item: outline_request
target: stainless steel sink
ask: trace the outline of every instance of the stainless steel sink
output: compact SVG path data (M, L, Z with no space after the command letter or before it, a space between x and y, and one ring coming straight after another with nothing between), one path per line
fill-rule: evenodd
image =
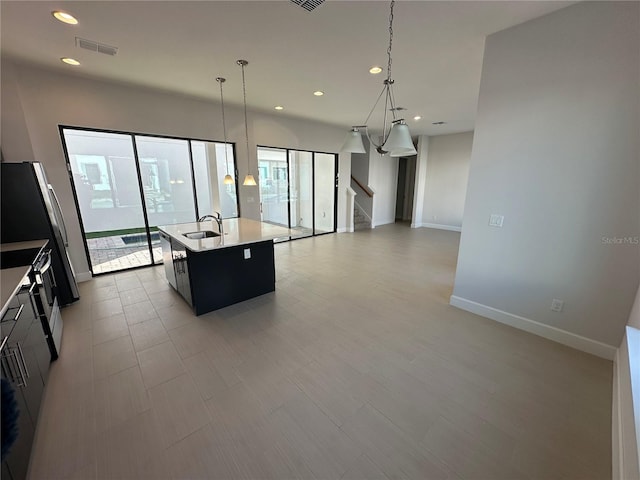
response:
M220 235L219 233L211 230L203 230L201 231L185 233L182 235L190 239L201 239L215 237L219 237Z

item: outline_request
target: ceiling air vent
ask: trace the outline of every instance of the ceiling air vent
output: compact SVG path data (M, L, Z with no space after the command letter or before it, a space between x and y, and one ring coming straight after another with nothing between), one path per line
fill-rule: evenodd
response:
M312 11L313 10L322 4L326 0L290 0L294 3L300 6L306 10L308 11Z
M117 54L118 48L113 46L108 45L99 43L91 40L76 37L76 46L85 49L96 52L101 53L112 56L114 56Z

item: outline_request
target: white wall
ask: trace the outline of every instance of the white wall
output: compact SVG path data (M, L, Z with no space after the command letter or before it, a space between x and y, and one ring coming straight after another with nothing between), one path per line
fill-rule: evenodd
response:
M58 130L59 124L223 141L223 136L219 103L158 91L63 74L13 62L2 58L2 150L5 161L37 160L44 163L50 181L58 192L70 235L70 251L72 263L81 276L89 271ZM258 112L249 111L250 160L251 173L257 175L256 144L331 152L339 149L345 133L343 129L315 122ZM226 107L227 131L228 141L236 143L237 165L241 181L247 173L247 163L242 108ZM350 156L341 154L339 160L338 229L345 230L346 211L341 207L345 201L350 174ZM258 187L240 187L241 216L260 219ZM17 95L21 102L22 110L5 108L6 99L13 99ZM5 78L15 77L15 82L4 82ZM216 98L212 85L212 98Z
M425 135L418 136L417 152L415 170L414 195L413 203L411 228L418 228L422 226L425 192L429 145L429 137Z
M640 2L582 2L488 37L486 43L462 235L452 304L610 358L620 343L640 278L638 245L616 243L607 239L639 236L640 80ZM504 228L488 227L489 216L493 213L504 215ZM549 309L553 298L564 300L564 312L556 313Z
M423 226L459 230L462 226L464 208L473 138L473 131L455 134L434 136L430 137L426 178L423 216L422 220Z
M31 147L31 142L25 122L25 118L19 89L17 84L16 73L14 69L2 67L1 70L1 87L2 91L0 104L1 112L1 127L0 144L4 159L12 158L27 159L33 159L33 151Z

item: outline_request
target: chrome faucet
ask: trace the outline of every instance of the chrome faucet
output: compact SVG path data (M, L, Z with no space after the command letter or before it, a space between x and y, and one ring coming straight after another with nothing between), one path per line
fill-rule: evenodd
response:
M220 212L215 212L216 215L207 215L203 216L198 219L198 222L203 222L210 218L210 219L215 220L218 225L219 229L219 232L220 236L224 236L224 231L223 226L222 217Z

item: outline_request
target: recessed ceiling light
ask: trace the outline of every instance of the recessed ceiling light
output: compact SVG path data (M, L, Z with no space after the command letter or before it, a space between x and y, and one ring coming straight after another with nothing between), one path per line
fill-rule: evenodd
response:
M382 68L378 66L374 66L369 69L369 72L372 74L378 74L382 72Z
M75 17L68 13L61 11L53 11L52 14L56 19L64 23L74 25L78 24L78 21Z
M436 122L432 122L433 125L443 125L447 123L443 121L438 121Z
M279 105L277 106L275 106L274 109L277 110L284 110L284 107Z
M418 115L417 115L412 118L416 121L418 121L422 119L422 116Z
M62 59L61 57L61 61L69 65L78 66L80 65L80 62L72 58L67 57L63 57Z
M316 91L312 93L316 96L323 96L324 94L324 92L320 91Z

